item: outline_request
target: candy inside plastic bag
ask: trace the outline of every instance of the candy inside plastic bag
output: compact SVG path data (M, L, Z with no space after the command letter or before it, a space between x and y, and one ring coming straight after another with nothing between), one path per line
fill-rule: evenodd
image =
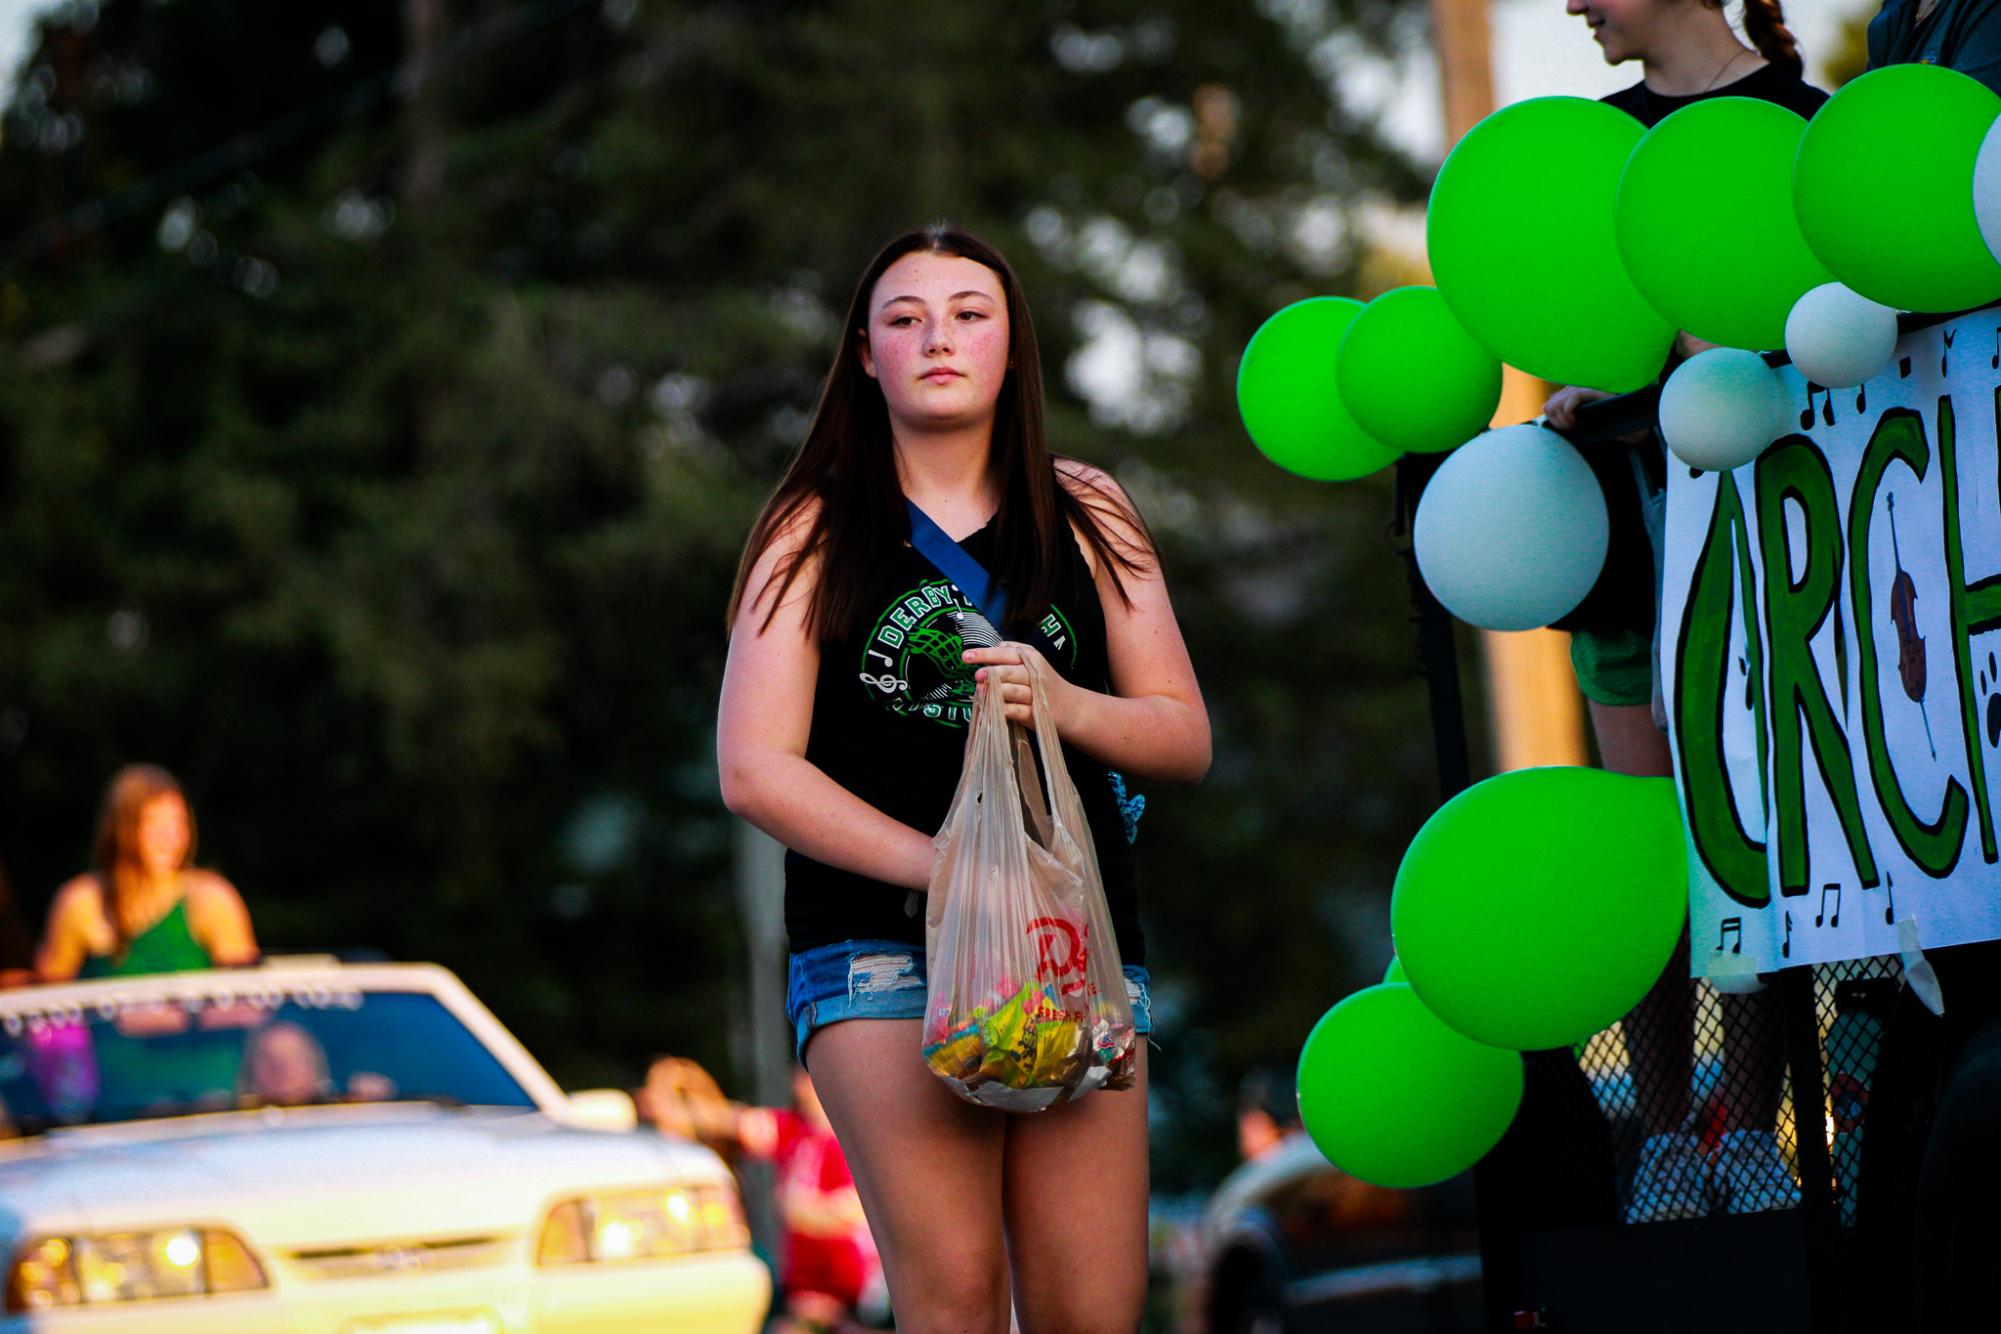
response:
M1033 733L1009 725L983 689L977 696L964 769L947 821L937 838L939 854L927 902L928 994L922 1053L931 1070L971 1102L1012 1111L1037 1111L1099 1088L1128 1089L1135 1082L1137 1037L1088 825L1054 737L1040 677L1032 685L1038 725Z

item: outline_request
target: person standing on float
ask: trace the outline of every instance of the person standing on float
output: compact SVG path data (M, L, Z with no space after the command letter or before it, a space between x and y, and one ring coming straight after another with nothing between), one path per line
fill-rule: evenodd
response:
M1644 1140L1624 1212L1630 1223L1787 1208L1799 1202L1799 1190L1774 1134L1783 1064L1779 1018L1770 993L1719 997L1723 1013L1722 1127L1713 1155L1706 1153L1691 1110L1694 993L1686 933L1660 979L1623 1022ZM1602 764L1611 771L1642 776L1673 775L1660 688L1658 620L1666 453L1651 430L1621 448L1610 442L1585 451L1606 492L1613 528L1605 573L1584 604L1556 624L1570 632L1573 667L1588 706ZM1568 0L1567 11L1586 20L1609 65L1640 61L1642 80L1602 99L1651 127L1682 108L1715 96L1768 100L1810 119L1828 95L1803 81L1803 63L1777 0L1744 0L1745 45L1727 21L1719 0ZM1578 408L1610 395L1580 386L1559 389L1543 407L1549 425L1561 431L1575 428ZM1669 366L1709 346L1683 332ZM1732 238L1716 235L1710 243L1728 247Z

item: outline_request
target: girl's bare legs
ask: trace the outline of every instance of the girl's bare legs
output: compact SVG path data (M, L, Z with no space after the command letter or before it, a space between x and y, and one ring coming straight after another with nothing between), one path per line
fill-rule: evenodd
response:
M1003 1159L1009 1118L958 1099L925 1065L920 1055L920 1019L855 1019L831 1024L811 1036L805 1053L816 1089L853 1172L872 1234L883 1259L898 1330L926 1334L1006 1334L1009 1323L1009 1281L1003 1227ZM1088 1177L1070 1182L1072 1198L1089 1194Z
M812 1036L807 1051L816 1087L851 1167L884 1264L899 1330L1006 1334L1011 1290L1024 1334L1130 1334L1142 1321L1147 1279L1147 1052L1140 1050L1135 1088L1095 1094L1047 1112L1017 1117L971 1106L953 1094L921 1063L918 1020L852 1020L830 1025Z
M1689 944L1685 934L1661 975L1624 1021L1640 1127L1646 1136L1680 1131L1690 1111L1693 1070L1694 987L1689 974ZM1671 776L1672 766L1667 737L1655 727L1649 705L1615 706L1589 700L1589 710L1604 769L1617 773L1648 777Z
M1148 1266L1147 1051L1141 1037L1136 1085L1128 1090L1092 1093L1080 1100L1039 1114L1007 1118L1004 1200L1016 1305L1023 1334L1130 1334L1139 1327L1144 1312Z

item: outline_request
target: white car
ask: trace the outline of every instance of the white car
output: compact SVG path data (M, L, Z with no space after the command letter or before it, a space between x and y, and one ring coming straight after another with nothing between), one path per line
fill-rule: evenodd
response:
M634 1129L631 1099L610 1090L569 1097L452 974L434 965L344 965L321 959L282 961L251 969L112 979L0 992L0 1252L8 1264L0 1331L119 1331L123 1334L615 1334L619 1331L753 1334L770 1303L769 1271L751 1253L737 1189L725 1165L708 1149Z

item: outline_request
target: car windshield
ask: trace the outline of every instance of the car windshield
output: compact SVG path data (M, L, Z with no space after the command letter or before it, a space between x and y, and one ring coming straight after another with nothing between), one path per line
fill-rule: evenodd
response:
M531 1096L472 1032L431 993L289 983L254 983L230 993L113 996L78 1007L18 1008L0 1016L0 1134L34 1134L55 1126L117 1122L238 1109L332 1103L428 1101L454 1106L534 1107Z

